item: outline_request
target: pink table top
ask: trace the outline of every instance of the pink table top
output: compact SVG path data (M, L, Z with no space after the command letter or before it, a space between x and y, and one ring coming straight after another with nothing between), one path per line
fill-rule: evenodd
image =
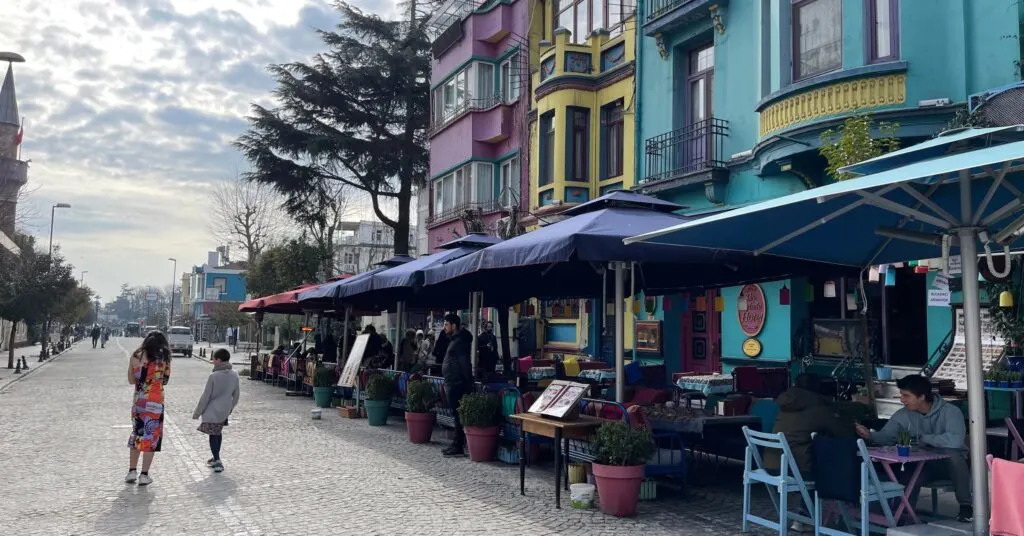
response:
M883 462L901 463L916 462L922 462L946 459L951 456L936 451L914 447L910 450L910 455L906 457L899 456L897 452L897 447L893 446L885 446L883 447L869 447L868 452L872 459Z

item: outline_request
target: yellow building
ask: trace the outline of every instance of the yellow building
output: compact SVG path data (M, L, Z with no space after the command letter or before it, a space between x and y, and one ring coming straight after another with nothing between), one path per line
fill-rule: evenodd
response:
M631 0L615 3L611 0L550 0L534 2L530 34L532 107L530 112L529 211L523 222L529 230L559 220L558 215L571 206L588 201L612 190L632 188L635 184L634 141L635 4ZM538 304L544 318L538 337L546 355L553 353L584 353L586 346L595 351L601 342L591 341L590 316L597 322L597 315L586 311L585 302L564 300L550 304ZM632 315L626 317L627 347L632 347Z

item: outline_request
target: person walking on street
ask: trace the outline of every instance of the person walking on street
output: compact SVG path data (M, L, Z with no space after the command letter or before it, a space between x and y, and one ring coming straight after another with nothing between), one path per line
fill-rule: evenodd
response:
M444 329L449 341L442 365L442 372L448 405L454 413L455 435L452 445L443 451L443 456L460 456L464 454L465 434L458 413L459 402L463 396L472 392L474 385L473 373L470 354L473 341L473 335L461 327L461 320L458 315L450 313L445 316Z
M205 388L191 418L196 419L203 418L197 430L208 435L212 458L207 461L207 466L212 468L214 472L221 473L224 468L220 458L220 451L222 444L222 432L224 427L228 426L228 418L238 403L240 396L239 376L232 368L230 362L230 353L224 348L212 352L213 370L208 378Z
M125 478L125 482L147 485L152 482L149 471L155 453L161 450L164 415L164 386L169 382L171 355L166 337L158 331L152 331L144 339L141 345L131 356L128 374L128 383L135 386L134 400L131 410L133 429L128 441L130 452L129 470ZM137 472L138 462L141 453L142 460L141 472Z
M100 327L95 323L90 333L92 341L92 346L95 350L98 341L100 337L101 333Z
M102 331L101 338L101 348L105 348L105 343L109 340L110 336L110 332L109 328L105 327L104 327Z

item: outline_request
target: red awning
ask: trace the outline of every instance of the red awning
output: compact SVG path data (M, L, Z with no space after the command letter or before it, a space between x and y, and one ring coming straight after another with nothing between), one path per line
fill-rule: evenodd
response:
M298 294L303 291L341 279L346 279L352 275L346 274L332 279L326 283L321 283L305 284L294 288L284 292L263 297L251 299L240 304L238 310L241 312L260 312L276 314L302 314L306 311L298 305Z

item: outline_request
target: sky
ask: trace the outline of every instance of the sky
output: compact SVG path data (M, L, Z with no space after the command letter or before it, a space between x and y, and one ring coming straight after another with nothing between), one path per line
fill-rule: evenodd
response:
M22 159L31 160L27 198L19 205L19 212L29 217L24 226L46 248L52 204L69 203L73 208L57 210L53 232L55 243L84 279L105 302L117 296L121 284L167 286L217 246L206 223L211 185L248 168L245 160L230 144L244 131L250 103L272 105L273 81L264 69L269 64L305 60L322 48L314 29L330 29L339 18L326 0L20 0L5 3L0 20L0 50L20 53L27 62L14 64L18 102L25 125ZM392 0L354 0L357 7L389 17L395 12ZM167 258L176 258L178 275L173 277L173 263Z

